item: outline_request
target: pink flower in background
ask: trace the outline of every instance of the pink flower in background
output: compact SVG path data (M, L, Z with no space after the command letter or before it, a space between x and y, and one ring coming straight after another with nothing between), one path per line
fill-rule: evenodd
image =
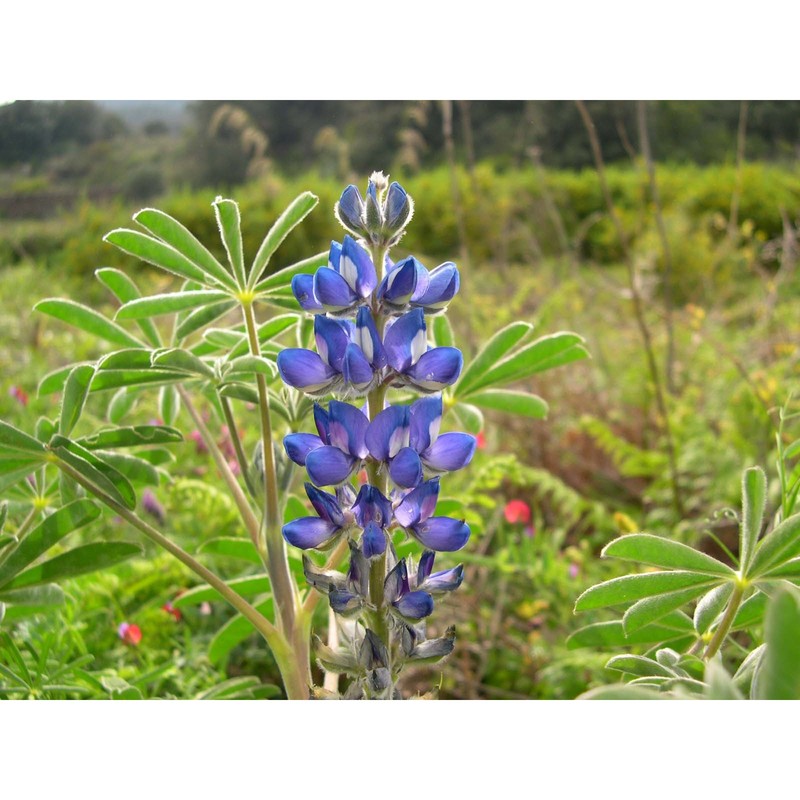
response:
M166 513L163 507L157 499L151 489L147 488L142 494L141 500L143 509L155 519L162 526L166 520Z
M199 608L199 613L204 616L210 616L212 613L212 606L208 601L204 601Z
M133 646L138 646L142 638L142 632L138 625L126 622L122 622L118 628L118 636L125 644Z
M573 562L569 564L568 570L568 574L571 579L574 579L578 577L580 573L580 566L576 563Z
M204 454L208 452L208 449L202 437L202 436L198 430L195 430L190 433L188 438L194 441L197 454Z
M9 390L9 395L16 400L19 404L23 406L27 406L29 401L29 397L27 393L20 387L16 385L12 385Z
M174 607L172 603L168 602L162 606L162 610L173 617L178 623L182 618L182 614L180 610Z
M531 520L531 510L528 504L521 500L511 500L506 505L504 511L505 517L508 522L512 524L528 524Z

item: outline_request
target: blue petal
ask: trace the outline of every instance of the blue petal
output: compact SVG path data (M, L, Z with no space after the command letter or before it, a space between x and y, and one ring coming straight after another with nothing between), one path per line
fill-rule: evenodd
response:
M387 274L381 283L377 295L380 300L388 307L394 309L402 309L407 305L415 291L417 282L417 266L419 262L411 256L397 263L392 271Z
M327 412L320 404L315 402L313 409L313 415L316 427L323 444L329 444L328 435L329 417Z
M351 457L336 446L323 446L310 452L307 456L305 465L310 479L317 486L337 485L347 480L359 466L360 459Z
M307 311L313 313L318 313L324 310L314 295L313 287L314 283L314 276L309 274L299 274L292 277L291 287L293 294L302 308Z
M358 525L365 529L370 523L375 523L384 528L392 522L392 504L377 488L369 484L365 484L361 488L357 498L352 508Z
M338 527L343 527L345 520L344 514L335 496L322 491L309 483L305 483L305 488L307 495L315 510L321 518L332 523Z
M421 458L425 466L437 472L448 472L458 470L469 464L474 454L477 441L475 437L465 433L452 432L443 434L425 451L421 452Z
M348 227L359 233L363 228L363 221L362 221L364 206L363 200L357 187L351 184L343 192L337 204L337 212L342 222Z
M410 419L409 443L417 452L421 453L430 447L436 440L439 434L443 407L441 395L436 395L418 400L411 406Z
M337 312L347 310L356 304L359 298L344 278L336 270L324 267L315 272L313 290L316 297L322 306L328 311Z
M415 292L412 302L428 311L440 311L446 307L458 291L460 286L460 279L457 267L451 262L447 262L430 271L428 286L424 292Z
M402 447L407 446L409 429L409 406L397 405L388 407L379 413L370 423L366 432L366 443L370 454L378 461L385 462L396 455Z
M394 511L394 516L397 522L404 528L410 528L415 527L424 522L434 514L440 488L438 477L423 483L406 495Z
M416 583L417 587L424 583L425 581L431 573L435 557L435 551L426 550L420 558L420 560L416 575Z
M423 309L414 309L396 319L388 329L384 337L384 346L386 350L389 364L400 372L404 372L417 362L427 349L426 328Z
M453 384L459 377L463 364L463 357L459 349L449 347L438 347L424 353L414 365L403 372L418 388L428 391L438 391L445 387Z
M384 582L384 600L388 603L392 603L409 592L409 587L406 560L402 558L388 574Z
M328 267L338 272L338 267L342 249L342 245L338 242L332 240L329 254Z
M292 461L301 466L305 466L307 455L313 450L323 446L324 442L321 438L312 434L302 433L285 435L283 443L287 454Z
M371 385L375 377L374 371L370 363L358 345L351 343L346 347L345 356L342 365L342 374L346 384L352 386L359 392L365 392Z
M418 587L423 590L432 593L436 593L453 591L459 587L463 581L464 573L463 565L459 565L451 569L434 573L428 577L423 581L418 581Z
M338 267L338 272L346 281L355 294L360 298L366 298L371 294L377 285L377 276L375 268L367 251L362 247L350 236L345 236L343 241L341 254Z
M418 454L412 447L406 447L401 449L395 457L390 461L389 473L392 480L396 485L402 488L411 488L417 486L422 479L423 475L422 464Z
M338 320L322 315L317 315L314 320L314 331L317 350L321 358L338 373L342 373L342 363L345 356L345 352L350 340L346 327Z
M329 599L330 605L334 612L343 616L350 616L359 612L363 605L363 598L346 590L340 589L332 589L329 594Z
M379 335L370 309L366 306L361 306L357 313L354 341L360 348L374 369L379 369L387 365L387 355Z
M286 541L293 546L303 549L317 548L326 543L337 534L340 529L330 521L314 517L305 517L293 521L283 526L282 532Z
M330 444L334 445L352 456L362 459L368 455L368 451L365 441L369 421L365 415L359 408L343 402L333 400L329 403L328 414L328 439Z
M423 591L415 591L407 594L402 597L393 604L402 616L412 619L421 619L430 615L434 609L434 602L431 595Z
M318 354L306 349L291 348L281 351L277 358L277 364L282 380L289 385L307 392L320 392L332 386L338 376L336 371L326 364Z
M347 575L348 586L352 592L361 595L366 595L369 589L370 568L366 556L360 547L352 539L348 541L350 553L350 562Z
M411 530L412 534L427 548L437 551L451 552L461 549L468 541L470 534L470 529L463 521L445 517L433 517L416 525Z
M386 224L391 228L395 228L399 222L405 222L404 216L408 213L407 210L410 205L410 201L406 192L400 184L395 181L389 187L386 197L385 206Z
M363 552L366 558L370 559L381 556L385 552L386 546L386 535L382 528L373 522L370 522L364 530L362 541Z

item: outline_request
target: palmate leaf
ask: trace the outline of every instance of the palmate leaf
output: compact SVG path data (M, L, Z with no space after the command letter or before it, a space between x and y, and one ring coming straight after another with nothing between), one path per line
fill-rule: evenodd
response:
M623 626L627 632L633 632L649 624L658 620L666 614L695 599L706 592L709 587L714 584L708 578L705 583L694 586L640 599L627 609L622 620Z
M89 450L163 444L169 444L183 441L183 437L180 431L171 427L160 425L137 425L139 426L121 427L101 430L95 433L75 440L81 445Z
M140 298L142 294L132 279L120 270L112 268L101 268L95 271L96 276L115 296L121 304ZM150 344L156 347L161 346L161 338L155 326L150 319L145 318L136 321L138 326Z
M8 556L0 567L0 587L6 585L21 571L71 532L97 519L100 514L100 509L94 502L85 499L73 502L60 508L29 532L22 541Z
M65 597L63 590L57 585L51 583L35 586L5 590L0 589L0 602L12 606L32 606L40 608L63 605Z
M616 539L606 545L601 554L604 557L614 557L632 561L647 565L720 576L734 576L733 569L714 558L688 546L665 538L647 534L629 534Z
M733 581L728 581L710 590L697 604L694 614L694 627L699 635L706 633L717 618L721 614L732 594L734 589Z
M772 569L792 559L800 556L800 514L796 514L785 520L764 537L757 546L746 575L750 579L763 575Z
M95 367L88 365L74 367L70 372L65 383L64 388L59 421L59 433L65 436L69 436L80 417L88 394L90 385L95 373Z
M800 699L800 671L797 666L800 662L800 593L792 587L785 587L780 589L770 601L766 616L765 631L766 649L759 668L753 680L754 695L759 699L779 700Z
M47 314L113 344L125 347L142 347L142 342L123 328L93 309L75 301L56 298L49 298L41 301L34 306L34 310Z
M223 291L199 289L201 290L166 293L135 299L121 306L116 315L116 319L125 320L135 320L183 311L213 304L229 299L229 295Z
M434 342L438 346L455 346L455 337L451 326L447 316L443 314L434 316L432 325Z
M278 373L276 365L271 361L261 356L249 356L245 355L232 360L228 363L224 372L224 377L226 381L246 378L254 374L261 374L265 376L270 380L275 378Z
M654 677L675 678L675 672L657 661L646 657L634 655L620 655L612 658L606 663L606 668L615 670L642 677Z
M135 214L133 219L150 233L184 255L205 272L208 277L222 285L232 289L236 289L236 284L231 275L225 268L210 252L186 227L169 215L159 210L151 208L145 208Z
M214 370L207 364L198 357L189 351L175 348L177 349L170 349L153 356L152 361L152 365L157 368L163 368L171 370L178 370L199 375L206 378L214 379Z
M144 459L132 455L101 450L94 450L95 454L107 464L115 469L129 481L133 483L156 486L160 483L159 473L151 463Z
M590 355L584 346L584 339L577 334L566 332L559 332L541 338L510 354L469 385L460 396L465 397L480 389L524 379L534 374L586 358Z
M123 542L98 542L77 547L53 558L36 565L19 574L2 588L12 589L43 584L108 568L135 555L141 555L142 551L138 546Z
M583 700L663 700L668 699L668 696L656 690L642 686L634 686L627 684L614 684L596 688L581 695L576 699Z
M631 603L641 599L697 586L705 586L710 581L709 576L685 571L667 571L628 575L612 579L592 587L583 592L576 601L575 612Z
M290 285L293 277L298 274L312 272L328 263L329 252L327 250L283 268L266 277L253 287L253 291L257 294L279 290Z
M536 395L522 391L502 390L484 390L473 394L469 398L471 403L482 408L502 411L536 419L543 419L547 417L548 405L544 400Z
M735 617L731 627L732 630L739 630L748 629L762 622L767 608L767 595L762 592L758 591L745 600L741 605Z
M271 258L281 244L291 232L318 204L319 198L307 190L296 197L271 227L264 239L257 253L250 271L248 285L251 289L259 281ZM263 287L258 291L264 291ZM274 283L271 285L281 285Z
M757 467L746 469L743 476L743 502L742 519L740 531L740 564L743 574L747 574L750 564L761 530L766 501L767 483L764 471Z
M202 328L210 324L226 314L234 308L237 304L235 300L231 299L213 303L194 309L182 319L181 319L176 328L175 335L177 340L181 341Z
M481 410L472 404L461 402L457 402L450 410L458 421L460 427L469 433L476 435L482 431L484 427L484 418Z
M118 389L123 387L156 386L167 385L187 381L187 373L152 368L150 369L119 369L98 371L92 382L91 392L103 391L111 389Z
M496 364L519 342L533 330L533 324L519 321L510 324L493 335L485 344L463 372L455 390L456 397L464 397L474 388L480 378Z
M280 334L297 323L300 317L296 314L285 314L273 317L269 320L258 327L258 341L262 345ZM231 349L228 358L233 359L249 353L249 343L242 329L242 337Z
M231 268L237 284L240 288L244 288L247 284L244 262L240 214L238 205L234 200L217 197L212 205L215 213L222 241L226 251Z
M677 641L693 641L695 637L691 620L684 612L674 611L666 614L657 622L640 628L631 632L625 630L621 620L594 623L578 630L567 639L567 649L587 647L618 647L639 644L671 643Z

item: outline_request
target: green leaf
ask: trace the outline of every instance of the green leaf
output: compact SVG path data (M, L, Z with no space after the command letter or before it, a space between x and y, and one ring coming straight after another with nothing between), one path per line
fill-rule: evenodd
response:
M159 392L159 410L161 418L166 424L171 425L177 417L180 410L180 396L175 386L169 385L163 385Z
M85 478L98 488L105 492L116 501L130 510L134 509L136 505L136 498L134 490L128 480L116 469L105 462L90 451L62 436L56 434L51 441L50 446L51 451L60 459L77 471Z
M734 583L729 580L708 592L697 604L694 614L694 627L699 635L706 633L725 607L734 589Z
M767 482L764 472L758 466L745 470L743 477L743 504L742 521L740 535L740 566L743 574L747 576L749 567L761 530L766 501Z
M88 394L90 385L95 373L95 368L88 365L74 367L69 374L65 383L59 422L59 433L65 436L69 436L80 417Z
M10 461L4 460L2 463L2 473L0 473L0 492L2 492L26 478L26 477L41 467L41 460L21 459Z
M39 586L35 586L5 591L0 591L0 601L15 606L33 606L40 608L63 605L65 596L63 590L55 584L47 584Z
M93 362L79 362L76 364L72 364L59 368L48 373L40 380L37 389L37 393L39 397L44 397L51 394L62 391L64 385L69 374L76 365L81 364L90 364Z
M122 427L101 430L95 433L76 440L79 444L88 449L101 449L172 443L183 441L183 437L179 430L171 427L159 425L138 425L140 426Z
M113 452L101 450L95 450L96 455L109 465L115 469L132 483L137 483L156 487L159 483L159 476L157 471L151 463L141 458L127 454Z
M71 300L56 298L50 298L39 302L34 306L34 310L42 312L107 341L125 347L141 347L143 343L123 328L96 311L89 307Z
M602 551L602 557L613 557L668 569L675 569L712 575L731 576L735 573L730 567L710 556L678 542L648 534L630 534L618 538L609 543Z
M273 317L258 328L258 340L260 344L264 344L290 327L296 324L299 318L297 314L285 314ZM233 346L228 356L229 360L243 355L249 354L249 340L243 335Z
M196 265L184 255L168 245L152 237L130 229L116 229L105 235L104 241L109 242L123 251L180 277L194 281L200 284L207 283L206 274Z
M310 192L304 192L295 198L270 229L263 241L254 260L248 285L252 287L260 278L268 264L271 257L288 235L314 208L319 203L319 198Z
M800 514L795 514L782 522L761 540L757 546L747 576L751 578L762 575L771 569L796 557L800 556Z
M479 408L470 404L462 402L457 402L451 409L452 413L458 421L460 426L467 432L476 435L482 431L484 426L484 418L482 413Z
M249 637L255 630L251 622L246 618L240 615L236 615L225 624L217 633L209 644L208 657L211 662L217 664L226 659L231 650ZM273 600L270 598L254 606L257 611L268 618L272 617L273 607Z
M576 699L583 700L664 700L669 698L667 696L656 690L638 686L632 686L625 684L615 684L596 688L581 695Z
M123 542L98 542L78 547L37 565L20 574L4 588L10 589L38 585L108 568L135 555L141 555L142 551L138 546Z
M108 354L100 359L97 363L97 369L101 371L114 370L139 369L149 369L152 365L153 354L161 351L148 348L129 348Z
M541 398L536 395L522 391L502 390L486 390L470 395L470 402L480 407L502 411L532 418L541 419L546 418L548 411L548 404Z
M270 591L270 583L267 574L254 575L242 577L227 581L228 585L243 597L247 598L264 594ZM172 604L177 608L184 608L194 605L198 605L204 602L216 602L224 599L215 588L207 585L203 585L192 588L179 596Z
M228 272L210 252L188 229L172 217L157 209L146 208L134 215L133 219L152 234L184 255L205 272L208 277L222 285L232 289L237 288L235 283Z
M455 339L451 325L446 315L440 314L433 317L433 325L432 323L434 341L437 347L444 346L450 347L455 346Z
M312 272L328 263L329 255L329 249L308 258L279 270L260 281L253 289L256 295L267 291L280 290L290 285L292 278L298 274ZM295 300L295 311L297 305Z
M256 565L262 566L262 561L253 543L248 539L236 537L223 537L210 540L202 544L199 548L199 552L228 557L243 560Z
M218 319L222 316L226 314L236 306L236 300L225 300L198 308L192 311L183 319L179 323L176 329L176 337L179 341L185 339L193 333Z
M230 199L225 199L220 196L212 204L216 217L221 238L224 245L233 274L239 287L244 288L247 284L244 262L239 208L237 203Z
M675 677L675 673L671 670L663 666L656 661L642 656L632 655L620 655L610 659L606 665L606 669L611 669L638 676L648 677L653 676L657 676L669 678Z
M706 666L704 680L706 687L705 697L710 700L743 700L744 698L735 683L732 677L717 659L712 659Z
M187 374L157 369L143 370L131 369L129 370L116 370L100 371L96 374L91 387L92 392L125 387L133 387L145 385L164 385L187 381Z
M277 367L272 362L261 356L249 356L245 355L232 360L228 363L228 367L225 371L225 380L233 380L239 377L260 374L264 375L269 379L277 377Z
M43 457L45 449L44 445L36 439L3 421L0 421L0 454L4 451L9 453L22 454L26 453L34 456Z
M581 594L575 604L575 612L627 603L631 603L646 597L650 597L699 585L706 585L709 581L709 576L683 571L673 571L671 572L658 572L628 575L612 579L592 587Z
M219 683L209 689L198 694L192 699L199 700L224 699L231 699L238 696L242 696L249 697L249 690L261 685L260 679L255 676L240 676L242 677L233 678Z
M788 586L780 589L770 601L766 616L765 633L766 650L758 673L757 684L757 699L782 700L800 699L800 628L800 594L794 589Z
M117 319L126 320L124 319L135 320L192 309L230 299L226 292L214 290L197 290L166 293L140 298L129 302L119 308L116 315Z
M256 389L247 385L239 383L225 383L219 389L220 396L241 400L245 402L252 403L257 405L259 402L259 396Z
M484 345L462 374L455 390L456 396L466 396L475 386L478 380L488 371L525 336L529 334L533 327L530 323L518 321L510 324L493 335Z
M288 498L286 505L284 509L283 519L284 525L298 518L309 516L309 510L305 503L296 495L292 494Z
M114 394L108 405L107 414L109 421L118 425L125 418L135 405L138 399L138 393L134 391L130 391L124 386Z
M152 363L154 367L178 370L200 375L207 378L214 379L214 370L194 354L186 350L178 349L169 349L153 357Z
M22 570L42 555L69 533L97 519L100 514L100 509L93 501L82 499L64 506L50 515L26 535L22 541L0 566L0 586L7 584Z
M747 629L763 620L767 605L767 596L761 591L755 593L742 603L735 617L731 627L732 630L736 630Z
M678 638L688 637L694 639L691 622L688 616L681 612L672 612L661 618L657 624L648 625L631 632L626 632L621 620L594 623L580 629L568 637L567 642L568 649L587 647L621 647L638 644L649 644L666 643Z
M633 632L660 619L666 614L682 606L692 600L705 593L708 586L713 584L707 579L706 583L691 587L640 599L625 612L622 622L626 631Z
M111 268L102 268L95 271L96 277L111 290L121 304L126 303L141 297L141 293L137 286L126 274L119 270ZM137 320L138 326L150 343L156 347L161 346L161 337L151 320L147 319Z
M583 338L574 333L560 332L541 338L510 355L479 378L463 394L459 389L459 395L464 397L466 392L471 393L485 387L521 380L534 374L586 358L590 355L583 345Z

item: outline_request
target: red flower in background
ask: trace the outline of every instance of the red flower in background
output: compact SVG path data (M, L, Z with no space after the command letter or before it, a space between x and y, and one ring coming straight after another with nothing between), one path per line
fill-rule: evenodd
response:
M508 522L514 524L528 524L531 520L531 510L528 504L521 500L511 500L506 505L504 511L505 517Z
M140 642L142 638L142 632L138 625L124 622L118 626L118 636L126 645L137 646Z
M23 406L27 406L29 399L28 394L20 387L16 385L12 385L9 390L9 395L15 399Z
M182 618L182 614L180 610L174 607L172 603L168 602L162 606L162 610L171 615L176 621L180 621Z
M482 430L475 436L477 449L485 449L486 445L486 440L485 435Z

